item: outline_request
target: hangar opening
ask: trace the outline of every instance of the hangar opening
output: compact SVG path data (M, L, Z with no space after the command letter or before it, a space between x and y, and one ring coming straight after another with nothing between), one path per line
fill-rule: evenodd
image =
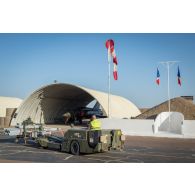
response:
M13 126L17 124L21 124L25 120L30 117L33 122L39 124L55 124L59 122L63 114L67 112L75 112L78 108L85 107L92 101L96 101L98 103L94 106L101 108L104 116L107 117L108 113L108 101L107 103L108 98L107 94L99 91L93 90L78 86L69 84L62 83L60 84L56 83L56 84L47 85L37 90L30 95L21 105L17 110L11 124ZM134 117L140 114L139 109L132 103L128 100L124 98L119 96L111 95L111 116L115 118L127 118Z

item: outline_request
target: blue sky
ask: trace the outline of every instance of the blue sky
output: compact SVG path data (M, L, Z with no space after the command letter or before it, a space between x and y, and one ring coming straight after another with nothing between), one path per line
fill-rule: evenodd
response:
M171 97L175 97L183 95L195 95L195 34L0 34L0 84L0 96L10 96L24 98L28 96L32 91L45 85L50 84L54 81L76 84L90 88L107 92L107 77L108 73L107 52L105 46L105 40L112 38L115 42L115 48L118 60L118 67L119 81L111 80L111 90L113 94L120 95L130 100L140 107L150 107L160 103L167 99L167 71L165 67L157 63L161 61L174 60L180 61L179 64L182 80L182 88L177 83L177 65L170 68L170 77ZM161 84L158 87L155 82L157 65L159 67Z

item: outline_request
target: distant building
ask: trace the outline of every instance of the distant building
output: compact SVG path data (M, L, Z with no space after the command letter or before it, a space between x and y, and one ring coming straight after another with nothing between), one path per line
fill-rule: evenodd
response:
M181 96L183 97L179 97L171 99L171 111L177 112L181 112L184 116L184 119L187 120L195 120L195 104L193 104L193 96ZM155 119L157 115L161 113L162 112L164 112L168 111L168 101L167 101L158 105L153 107L153 108L147 110L136 117L134 118L139 119Z
M10 124L12 118L14 114L14 113L18 107L19 107L22 102L22 99L10 97L0 97L0 128L8 127Z
M183 98L187 100L192 103L193 103L194 98L192 97L194 96L180 96Z

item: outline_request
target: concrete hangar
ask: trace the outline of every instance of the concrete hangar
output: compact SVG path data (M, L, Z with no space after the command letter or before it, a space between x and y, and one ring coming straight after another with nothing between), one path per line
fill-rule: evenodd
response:
M95 99L100 105L105 116L108 116L108 94L106 93L90 89L75 85L62 83L57 83L55 84L47 85L35 91L25 100L22 103L16 111L12 120L11 125L12 127L19 123L20 124L29 117L31 118L34 123L51 124L55 124L55 118L60 117L66 112L77 109L77 108L86 106ZM110 104L111 110L111 117L116 118L128 118L135 117L141 113L139 109L133 103L126 99L120 96L111 95L111 100Z

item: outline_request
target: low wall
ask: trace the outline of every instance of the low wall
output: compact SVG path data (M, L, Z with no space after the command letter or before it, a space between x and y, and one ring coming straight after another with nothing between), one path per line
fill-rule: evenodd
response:
M154 120L150 120L132 119L100 119L102 124L102 129L120 129L127 135L152 135L153 133L152 125L154 124Z
M107 119L100 119L102 124L102 129L121 129L125 135L145 136L165 137L180 138L195 138L195 120L184 120L184 123L182 129L182 134L176 134L172 132L162 132L154 133L153 127L154 121L155 120L149 119L145 119L147 120L141 119L109 119L105 118Z
M195 120L184 120L183 126L182 130L184 135L189 137L192 136L190 137L195 137Z

